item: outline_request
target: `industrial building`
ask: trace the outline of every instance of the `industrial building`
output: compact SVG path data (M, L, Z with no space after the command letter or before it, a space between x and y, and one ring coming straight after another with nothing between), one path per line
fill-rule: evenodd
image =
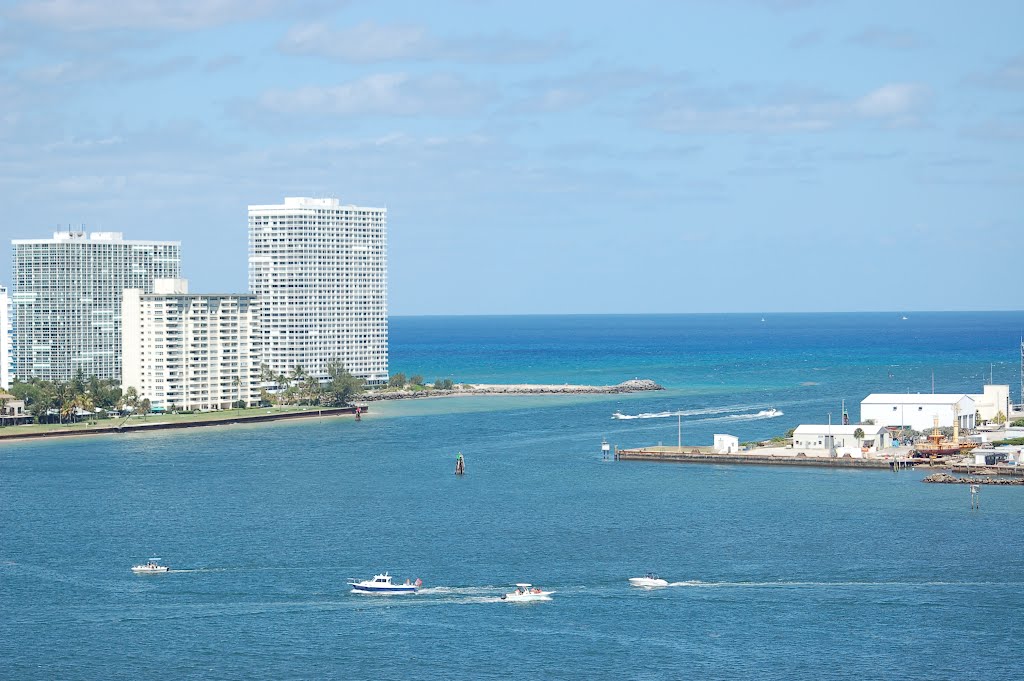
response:
M855 425L815 424L813 425L801 425L794 430L793 441L793 449L836 451L840 453L848 452L852 454L861 453L865 448L870 452L878 451L892 446L891 434L884 425ZM860 429L864 436L858 439L855 434Z
M888 426L923 431L932 429L937 420L938 427L952 427L955 419L961 429L973 429L976 424L976 401L969 395L963 393L953 394L907 394L871 394L861 401L860 421L864 423L870 421L879 426Z

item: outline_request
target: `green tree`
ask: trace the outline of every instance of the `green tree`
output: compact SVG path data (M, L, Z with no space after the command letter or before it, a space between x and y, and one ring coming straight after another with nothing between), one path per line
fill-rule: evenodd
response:
M319 397L321 405L334 407L345 405L356 395L363 390L364 381L348 372L340 360L335 359L330 362L327 368L329 379Z
M1018 419L1013 421L1010 425L1012 427L1024 427L1024 419Z
M389 387L400 388L404 388L406 384L406 379L405 374L400 372L395 374L390 377L388 383Z
M125 391L123 397L123 405L134 410L138 406L139 400L139 396L137 390L133 386L129 386Z
M858 448L860 448L862 440L865 436L865 432L859 427L857 427L853 434L856 439L858 443Z
M414 375L409 378L409 384L413 386L423 386L423 379L422 375Z
M1005 424L1007 418L1005 414L1000 410L996 414L993 419L993 423L998 424Z

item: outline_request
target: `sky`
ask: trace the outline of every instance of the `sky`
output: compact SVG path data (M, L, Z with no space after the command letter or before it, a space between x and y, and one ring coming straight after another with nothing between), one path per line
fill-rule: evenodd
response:
M133 0L0 0L0 239L41 238L68 227L182 241L183 271L195 292L247 290L247 204L280 203L285 196L336 196L344 203L388 208L390 312L395 315L1022 309L1024 205L1024 2L1011 1L701 0L615 2L443 0L428 3L308 0ZM0 284L10 281L10 256L0 259Z

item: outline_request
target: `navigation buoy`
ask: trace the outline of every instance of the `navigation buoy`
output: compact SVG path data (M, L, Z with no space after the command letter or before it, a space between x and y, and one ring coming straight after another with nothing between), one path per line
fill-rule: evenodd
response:
M455 474L458 475L463 475L465 471L464 460L463 456L460 451L457 457L456 463Z

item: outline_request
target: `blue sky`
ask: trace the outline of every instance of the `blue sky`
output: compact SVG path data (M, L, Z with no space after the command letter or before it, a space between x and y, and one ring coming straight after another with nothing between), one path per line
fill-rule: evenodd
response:
M389 208L390 307L393 314L431 314L1020 309L1024 204L1024 2L884 2L833 0L715 0L606 2L473 1L405 2L243 0L171 1L31 0L0 3L0 235L4 239L46 236L63 224L125 233L128 238L177 238L183 242L183 267L194 291L246 290L246 204L279 202L285 195L339 196L341 201ZM0 261L0 282L10 281L10 257Z

